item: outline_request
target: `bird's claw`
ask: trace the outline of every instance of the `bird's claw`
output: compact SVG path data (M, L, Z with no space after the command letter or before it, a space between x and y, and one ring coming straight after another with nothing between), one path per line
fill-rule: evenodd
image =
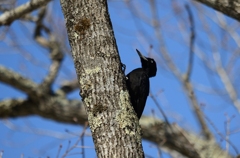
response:
M124 73L125 75L126 65L122 63L121 62L122 70Z

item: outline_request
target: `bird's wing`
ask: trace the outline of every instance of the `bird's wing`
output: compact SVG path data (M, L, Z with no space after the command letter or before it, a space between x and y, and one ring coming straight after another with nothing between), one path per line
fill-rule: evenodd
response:
M127 84L129 92L131 97L131 101L135 111L137 114L139 118L140 118L143 112L149 91L149 78L147 74L144 70L140 68L134 70L127 75Z

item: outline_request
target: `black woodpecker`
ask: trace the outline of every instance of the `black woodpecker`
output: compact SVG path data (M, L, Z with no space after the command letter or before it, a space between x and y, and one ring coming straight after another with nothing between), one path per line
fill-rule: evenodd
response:
M140 119L141 116L143 112L147 98L147 97L149 94L149 78L155 76L157 71L157 68L155 60L151 58L148 58L144 56L136 49L137 52L141 60L142 68L139 68L135 69L129 73L126 77L126 81L128 90L130 95L131 101L131 103L139 119Z

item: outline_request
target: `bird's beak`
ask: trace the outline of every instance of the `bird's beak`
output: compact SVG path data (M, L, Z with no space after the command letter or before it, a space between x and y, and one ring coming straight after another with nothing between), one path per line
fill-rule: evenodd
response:
M141 52L136 49L137 53L138 53L139 57L147 61L148 59L144 56L141 54Z

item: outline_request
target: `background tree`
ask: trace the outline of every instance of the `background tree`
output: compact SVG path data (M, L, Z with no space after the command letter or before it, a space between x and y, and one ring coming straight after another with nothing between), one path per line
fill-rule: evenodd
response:
M183 155L187 157L232 157L238 155L239 137L239 81L239 45L238 12L237 8L239 1L230 1L222 4L211 0L201 2L226 14L233 18L229 18L195 1L156 1L152 0L147 2L143 1L134 2L130 1L109 1L110 16L112 20L122 62L127 65L127 72L140 65L134 50L136 48L148 53L158 61L158 76L151 81L151 94L146 107L145 113L149 117L143 117L140 122L144 139L150 141L151 147L147 141L143 144L146 156L156 157L158 152L164 157ZM16 1L1 1L1 7L2 13L0 17L1 31L1 61L0 74L1 87L0 117L4 118L1 123L2 142L0 155L9 155L7 145L11 143L10 148L15 147L14 142L19 142L19 132L25 132L24 142L29 145L31 141L31 133L53 137L70 141L64 142L44 141L42 145L39 140L32 144L39 144L37 155L63 156L70 155L80 150L82 155L91 155L91 149L83 150L89 143L88 139L89 131L86 124L87 117L78 95L78 85L73 67L70 50L63 20L60 9L58 0L51 3L46 0L29 2L19 1L23 6L15 5ZM62 129L53 128L54 132L39 127L42 123L38 117L20 117L34 115L64 123L83 125L82 132L77 131L78 140L74 131L77 127L62 125L69 130L64 133L59 133ZM80 27L80 34L86 32L81 32L81 27L87 27L87 19L79 19L80 25L74 25L76 30ZM18 137L14 138L6 127L16 132ZM51 145L56 149L49 151ZM58 144L62 144L57 152ZM117 65L115 71L120 71ZM136 60L134 65L129 63ZM21 153L28 154L22 149ZM103 34L112 33L102 31ZM82 86L89 86L85 82ZM46 125L50 121L44 121ZM5 84L14 88L6 87ZM103 35L99 33L97 37Z

